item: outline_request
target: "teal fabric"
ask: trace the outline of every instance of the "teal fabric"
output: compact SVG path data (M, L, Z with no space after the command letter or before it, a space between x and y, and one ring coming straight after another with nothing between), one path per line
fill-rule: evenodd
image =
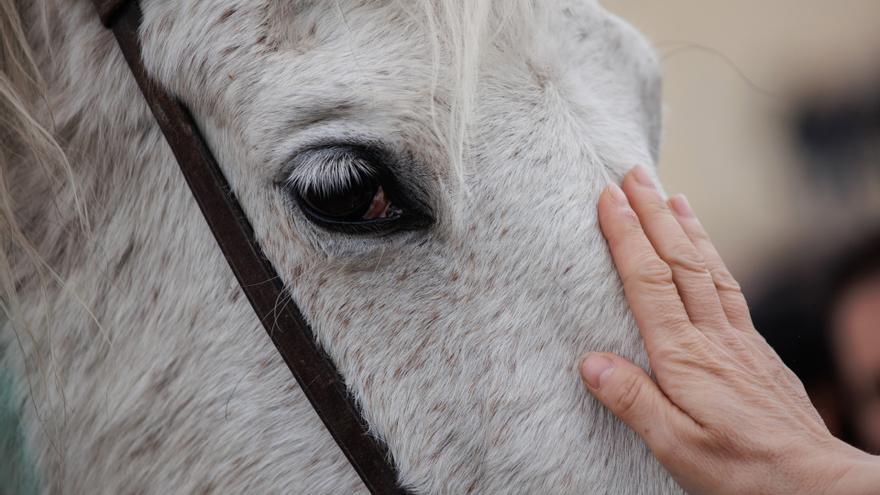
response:
M34 467L29 458L26 448L25 438L15 400L13 389L14 382L11 373L0 366L0 495L35 495L39 492Z

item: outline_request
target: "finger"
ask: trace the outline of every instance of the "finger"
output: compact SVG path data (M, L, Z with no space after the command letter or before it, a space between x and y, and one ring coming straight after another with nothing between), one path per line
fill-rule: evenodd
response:
M691 321L699 328L704 330L726 326L727 320L716 291L712 278L700 253L691 241L670 211L645 168L637 166L625 176L622 187L638 217L650 242L662 260L670 266L674 281Z
M624 291L649 353L661 345L674 345L677 336L696 331L692 326L672 279L671 270L659 257L645 235L635 213L630 207L625 195L616 184L610 184L600 196L599 205L599 215L600 227L608 242L612 257L622 281Z
M724 312L731 323L738 328L751 328L752 324L747 304L742 292L740 286L728 270L705 230L695 215L686 198L682 195L677 195L669 199L670 209L686 234L697 249L701 254L712 279Z
M676 439L684 437L684 433L691 431L698 426L685 412L672 403L643 369L616 355L603 353L591 353L586 356L580 367L581 376L587 388L593 396L641 437L659 459L668 458L668 454L675 449Z
M671 197L668 203L677 220L697 248L702 254L713 279L721 303L728 320L735 329L739 330L738 334L747 344L746 350L751 350L753 357L755 351L767 359L771 368L782 364L775 352L766 341L755 329L751 319L747 303L738 283L730 273L705 230L695 215L686 198L682 195ZM735 348L740 347L735 336L729 335L725 342L728 347Z

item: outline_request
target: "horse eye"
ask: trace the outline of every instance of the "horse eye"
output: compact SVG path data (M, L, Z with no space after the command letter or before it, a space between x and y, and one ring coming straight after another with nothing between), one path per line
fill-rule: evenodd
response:
M310 188L300 193L300 199L306 213L326 222L339 223L360 223L392 218L401 213L392 203L378 177L362 173L350 179L346 184L327 189Z
M279 184L295 202L306 219L323 229L352 234L390 234L397 231L425 229L433 223L428 206L418 200L419 196L413 188L403 188L392 171L399 161L393 154L374 148L346 145L330 145L303 151L295 157L294 168Z

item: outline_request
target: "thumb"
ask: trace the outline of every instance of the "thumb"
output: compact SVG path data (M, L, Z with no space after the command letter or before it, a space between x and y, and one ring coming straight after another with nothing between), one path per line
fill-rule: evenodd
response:
M606 407L640 436L655 453L670 448L676 429L685 427L688 417L672 403L643 369L616 355L604 353L590 353L583 360L580 367L581 376L589 391Z

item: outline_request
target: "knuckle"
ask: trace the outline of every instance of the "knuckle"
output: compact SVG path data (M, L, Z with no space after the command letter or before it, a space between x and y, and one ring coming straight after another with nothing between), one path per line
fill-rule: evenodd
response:
M654 256L644 256L636 264L636 266L628 280L630 283L646 285L671 285L673 282L672 271L669 265Z
M663 344L657 350L659 359L669 365L674 367L679 370L689 370L695 367L702 368L710 364L709 352L710 350L705 338L701 337L698 332L685 332L678 335L673 339L666 339Z
M659 196L653 197L644 203L644 208L646 208L646 214L652 218L656 218L668 215L669 213L669 209L665 202Z
M681 243L673 246L670 250L669 254L666 258L666 262L674 269L678 269L687 272L703 275L709 275L704 259L696 249L690 244Z
M742 291L740 284L736 280L730 273L729 271L721 267L717 267L710 271L716 288L720 292L741 293Z
M644 394L644 385L635 374L628 373L625 378L619 385L613 403L613 409L619 416L627 418L633 415L642 401Z
M657 320L665 330L669 330L676 334L681 334L694 327L686 313L681 309L680 304L673 304L669 302L655 301L655 311L657 316Z

